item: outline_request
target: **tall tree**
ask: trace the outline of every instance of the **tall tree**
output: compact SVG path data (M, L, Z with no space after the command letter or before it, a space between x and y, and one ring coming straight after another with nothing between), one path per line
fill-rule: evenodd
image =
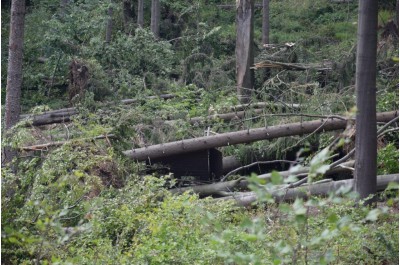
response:
M269 4L270 0L263 0L263 8L262 12L263 16L262 17L262 44L269 44Z
M152 0L151 13L151 30L156 38L160 37L159 36L159 32L160 14L160 1L158 0Z
M23 50L24 30L25 6L25 0L13 0L11 6L10 36L9 37L9 48L7 76L6 96L5 119L5 129L8 130L18 122L20 113L20 104L22 81ZM4 148L4 162L7 163L11 161L16 154L16 152L9 148Z
M113 26L113 22L112 18L113 14L112 0L110 0L110 5L108 9L108 19L106 29L106 39L105 41L108 45L111 41L112 31Z
M138 0L138 10L137 23L139 27L143 28L144 24L144 0Z
M130 34L132 28L133 22L133 13L134 15L133 6L131 0L123 0L123 15L124 29L126 34Z
M356 151L355 174L355 190L360 194L360 198L363 199L376 192L377 184L377 137L376 114L376 68L378 12L378 1L374 0L359 0L358 31L358 36L356 66L356 95L357 101L356 132Z
M254 29L253 25L254 19L254 0L237 0L236 3L237 12L236 17L236 53L236 68L237 90L238 98L241 103L247 103L250 101L254 84L254 71L250 67L254 65L253 42Z
M270 0L263 0L262 11L263 16L262 17L262 45L269 44L269 26L270 28L269 21L269 4ZM269 78L270 74L270 69L268 68L264 68L263 71L263 80L264 82Z
M61 0L60 5L61 8L60 9L61 17L64 17L66 13L66 9L70 1L71 0Z

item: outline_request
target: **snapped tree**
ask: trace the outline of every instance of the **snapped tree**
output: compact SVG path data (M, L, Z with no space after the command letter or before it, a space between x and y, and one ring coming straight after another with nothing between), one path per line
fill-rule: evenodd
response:
M253 28L254 20L254 0L237 0L236 3L236 43L236 69L237 91L238 98L241 103L247 103L250 101L254 84L254 70L250 68L254 65L253 43L254 27Z

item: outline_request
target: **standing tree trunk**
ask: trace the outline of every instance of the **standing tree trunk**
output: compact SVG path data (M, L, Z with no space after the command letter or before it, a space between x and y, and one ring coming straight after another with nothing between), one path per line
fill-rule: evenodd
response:
M269 0L263 0L263 6L262 29L262 44L269 44Z
M151 15L151 30L156 38L159 38L159 31L160 13L160 4L159 0L152 0Z
M137 23L140 28L143 28L144 24L144 0L138 0L138 10Z
M124 30L126 34L130 35L132 29L133 21L133 13L134 15L133 7L131 1L132 0L123 0L123 14Z
M61 7L60 9L61 17L64 18L66 13L66 9L68 5L70 0L61 0L60 7Z
M262 15L263 13L262 22L262 44L264 45L269 44L269 4L270 0L263 0ZM263 71L263 81L265 82L270 76L270 69L268 68L264 68Z
M7 76L6 96L5 119L5 129L8 130L18 122L20 113L20 104L22 81L23 50L24 30L25 2L26 0L13 0L11 6L10 36L9 39L9 48ZM16 155L16 151L8 147L4 148L4 163L9 163Z
M356 128L356 151L355 174L355 191L359 193L361 200L376 192L377 182L376 176L377 174L377 141L376 118L376 60L377 38L377 31L378 1L374 0L359 0L358 35L357 56L356 63L356 89L357 105Z
M108 45L111 41L112 32L113 24L112 15L113 17L113 9L111 5L112 5L112 0L110 2L110 7L108 9L108 16L109 16L106 29L106 40L105 40Z
M237 0L237 6L236 25L237 29L236 44L236 68L237 90L238 98L241 103L248 103L251 98L254 82L254 71L249 68L254 65L253 44L253 31L254 9L254 0Z

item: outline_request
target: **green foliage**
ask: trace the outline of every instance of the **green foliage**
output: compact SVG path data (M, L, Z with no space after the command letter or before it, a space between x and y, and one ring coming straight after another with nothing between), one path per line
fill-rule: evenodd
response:
M272 70L267 81L259 70L256 74L257 101L271 102L261 114L254 115L251 106L245 106L246 117L228 122L217 120L191 125L187 119L232 111L232 106L238 104L235 81L235 11L216 8L222 1L162 1L161 40L156 40L147 28L139 29L133 24L129 27L130 35L123 28L121 2L89 0L71 1L63 17L57 0L33 0L26 16L23 101L23 112L37 113L67 105L68 68L73 58L82 62L89 68L90 77L86 93L76 105L78 113L69 124L52 125L45 128L30 128L23 122L14 127L1 144L18 148L51 140L67 140L66 144L24 154L18 158L17 175L6 169L2 170L2 258L10 264L284 264L292 263L303 264L384 264L398 263L398 185L393 185L380 197L385 201L376 208L354 207L353 195L344 190L325 198L298 199L293 202L275 204L271 192L295 178L283 179L276 171L267 184L253 176L253 187L258 196L257 206L241 210L228 201L199 198L191 193L172 195L166 190L177 181L169 176L163 177L147 176L143 165L120 157L122 150L203 135L309 120L314 118L296 116L300 110L274 105L281 102L301 104L301 113L324 115L346 112L354 106L354 73L357 6L356 2L341 4L326 0L321 1L303 0L271 1L271 43L296 42L293 48L277 55L275 50L260 53L259 60L273 55L285 62L316 63L324 60L332 62L333 70L324 76L313 70L302 72ZM305 160L311 167L309 182L317 180L327 169L330 153L325 147L333 140L333 135L298 136L223 148L224 155L236 155L246 163L255 158L281 159L298 148L319 146L320 153ZM397 46L390 40L383 42L378 51L378 111L398 109L398 91ZM389 143L379 151L379 174L396 173L398 169L397 133L392 133L384 139ZM5 85L7 64L8 11L2 8L2 81ZM105 30L110 6L114 9L112 42L105 44ZM388 10L380 10L380 24L388 22L393 14L390 1L380 1ZM261 33L261 12L257 9L255 15L255 44L259 44ZM132 97L138 101L131 105L116 104L121 97ZM169 92L176 96L170 100L145 97ZM106 134L114 134L114 138L94 141L90 138ZM37 61L38 57L46 57L45 63ZM98 100L116 101L104 104ZM149 14L145 13L145 21L149 22ZM151 8L146 1L145 10Z
M241 264L328 264L334 262L338 264L347 264L357 261L374 264L385 262L392 263L398 261L398 254L394 250L398 245L397 235L392 236L393 228L389 221L392 217L398 227L397 215L390 217L388 206L382 206L372 209L360 206L354 207L353 193L349 193L351 187L341 189L330 194L329 198L322 198L310 197L305 200L297 198L293 203L280 202L277 207L271 195L284 180L275 172L271 179L271 183L262 183L255 176L251 180L253 181L252 188L258 196L257 204L267 203L268 209L262 208L250 218L243 220L240 225L221 229L215 235L215 243L218 250L218 255L228 263ZM325 156L322 152L320 157L313 159L316 171L323 170L324 165L319 162ZM395 228L395 234L399 230Z
M378 151L378 175L394 174L399 172L399 151L397 147L392 143L390 143Z

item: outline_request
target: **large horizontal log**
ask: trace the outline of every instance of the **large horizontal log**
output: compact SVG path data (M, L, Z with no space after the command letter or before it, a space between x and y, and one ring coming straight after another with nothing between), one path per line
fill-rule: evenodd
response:
M76 141L88 141L93 140L104 139L109 140L107 139L115 138L115 135L113 134L109 134L107 135L102 135L90 138L80 138L63 141L49 142L50 143L39 144L28 146L21 147L20 149L26 151L31 151L46 150L51 147L59 146Z
M234 4L221 4L216 6L219 8L222 9L235 9L236 7L236 5ZM255 6L253 7L258 8L262 8L262 4L261 3L257 3L253 5Z
M281 190L272 192L272 196L277 202L284 201L289 201L293 200L297 198L307 198L308 195L315 196L322 196L327 195L331 192L336 191L343 187L353 187L354 183L354 178L349 180L333 181L325 183L307 185L298 187L297 188ZM226 200L235 200L238 205L243 206L248 206L257 201L257 195L253 192L247 192L243 193L237 193L232 196L218 198L219 201L221 199ZM399 179L399 174L394 174L392 175L387 175L377 176L377 191L381 191L385 190L390 182L398 183Z
M196 193L203 197L218 194L221 192L231 192L236 189L248 189L249 182L248 179L243 177L236 180L214 183L212 184L200 185L188 187L171 189L170 192L177 194L180 194L186 191L191 190ZM351 171L350 167L354 166L354 161L349 161L327 171L323 176L328 176L334 174ZM286 178L293 174L301 174L308 173L311 169L308 167L302 167L295 172L283 171L278 173L284 178ZM271 173L260 175L257 177L260 179L267 179L271 178Z
M136 149L129 150L122 152L127 156L138 161L144 161L144 160L164 157L218 147L271 139L296 135L300 135L308 133L314 133L337 130L346 128L348 119L344 118L340 119L336 117L332 118L309 121L259 128L226 133L215 135L195 138L155 145ZM391 112L377 113L377 122L387 122L399 116L397 111L393 111Z
M223 165L222 173L225 174L239 167L243 166L242 162L235 156L226 156L228 157L223 157L222 165Z
M72 116L78 113L75 107L70 108L66 108L44 112L40 114L26 114L20 115L20 119L31 119L31 126L38 126L56 123L69 122ZM165 99L170 99L176 97L175 95L171 94L162 94L164 95L146 97L143 99L126 99L119 101L125 105L133 104L139 102L143 100L149 100L158 98ZM106 105L114 104L112 103L107 103Z
M290 63L286 63L267 60L263 61L255 64L254 65L253 69L266 68L276 68L290 70L299 71L303 71L313 69L320 72L329 71L333 70L332 69L332 64L331 62L319 64L310 64Z
M230 109L233 111L239 111L252 108L263 108L267 107L276 108L285 108L296 109L296 110L300 109L300 104L293 103L277 102L256 102L248 104L243 104L232 106Z
M188 121L191 125L197 124L201 124L206 123L210 121L216 120L229 121L235 119L243 119L246 115L251 114L258 115L264 112L266 107L277 108L283 108L287 109L287 108L299 110L300 106L299 104L281 103L277 103L259 102L257 103L247 104L243 104L230 107L233 112L227 113L209 115L205 117L197 117L189 118ZM164 123L172 125L176 124L178 120L169 120Z
M52 111L48 111L40 114L33 115L25 114L20 116L20 119L27 119L31 122L29 124L33 126L38 126L50 124L57 123L69 122L71 120L71 116L72 116L78 113L77 112L75 108L64 108L66 109L61 109Z

